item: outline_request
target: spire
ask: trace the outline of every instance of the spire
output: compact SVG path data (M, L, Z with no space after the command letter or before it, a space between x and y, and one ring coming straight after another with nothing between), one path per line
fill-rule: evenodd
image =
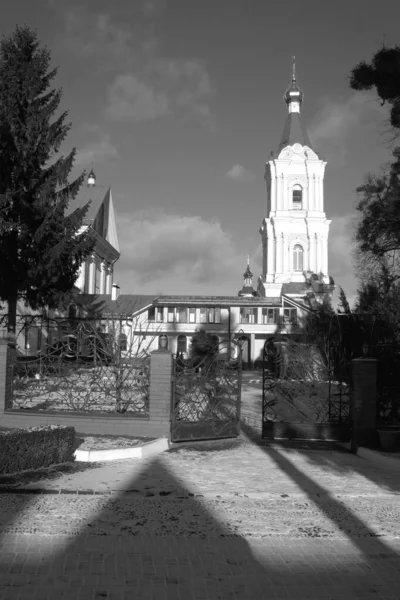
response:
M302 90L298 87L296 79L296 71L295 58L293 55L292 70L292 79L290 84L285 93L283 98L288 107L288 112L278 151L279 152L285 147L297 143L312 148L311 143L302 121L300 114L300 107L304 97Z
M304 94L298 86L296 82L295 57L293 55L292 70L292 80L284 95L284 100L288 107L289 113L295 112L300 113L300 106L304 98Z

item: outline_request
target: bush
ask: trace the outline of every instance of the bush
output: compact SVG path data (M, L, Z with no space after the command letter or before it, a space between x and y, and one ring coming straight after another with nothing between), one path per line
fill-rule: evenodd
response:
M12 473L24 470L37 469L75 460L76 438L75 428L71 426L45 426L33 428L0 431L0 474Z

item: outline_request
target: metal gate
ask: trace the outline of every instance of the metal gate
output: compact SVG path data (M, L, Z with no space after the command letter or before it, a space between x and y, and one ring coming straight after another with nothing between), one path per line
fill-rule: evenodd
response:
M331 322L328 342L325 348L310 344L301 343L288 338L271 337L266 340L263 352L263 409L262 438L311 439L349 441L351 433L350 410L350 358L345 341L345 330L335 314Z
M240 345L232 342L237 349L237 357L232 358L232 345L227 342L220 342L214 353L204 357L198 361L191 359L185 359L180 355L174 357L173 366L173 378L171 412L171 441L175 442L191 440L205 440L237 437L240 431L241 383L242 361Z

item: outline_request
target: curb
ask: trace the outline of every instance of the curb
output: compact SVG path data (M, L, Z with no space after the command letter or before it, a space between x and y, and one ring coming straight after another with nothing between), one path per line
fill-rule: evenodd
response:
M400 458L393 457L388 453L384 454L378 451L367 448L362 447L358 447L357 451L355 455L363 459L367 460L380 466L388 466L392 468L394 467L400 470ZM343 448L348 450L350 453L350 443L346 443L336 442L337 445Z
M145 458L168 450L170 446L168 438L160 438L142 445L129 448L124 448L104 450L91 451L75 450L75 459L79 462L101 462L125 459L130 458Z

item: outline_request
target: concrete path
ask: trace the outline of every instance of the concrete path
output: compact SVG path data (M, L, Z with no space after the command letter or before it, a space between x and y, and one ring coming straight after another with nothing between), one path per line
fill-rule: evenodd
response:
M240 439L216 443L184 444L158 456L101 464L84 472L64 474L55 479L37 481L0 494L0 600L108 599L203 600L220 599L364 600L400 600L400 478L398 470L382 467L323 443L316 451L300 443L261 443L255 430L245 423ZM254 406L247 411L257 411L257 397L254 393Z

